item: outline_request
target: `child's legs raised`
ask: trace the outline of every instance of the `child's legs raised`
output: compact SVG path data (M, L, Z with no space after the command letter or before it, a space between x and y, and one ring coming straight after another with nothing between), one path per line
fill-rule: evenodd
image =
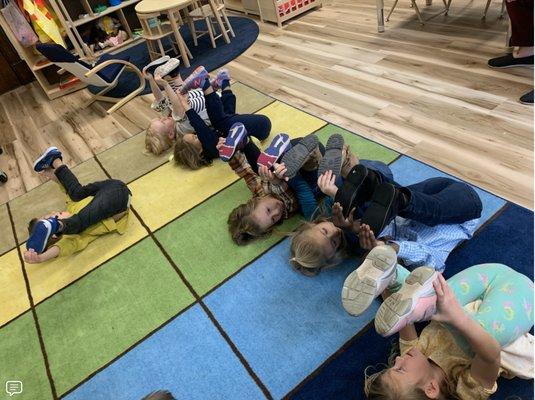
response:
M210 93L205 95L205 102L207 113L212 124L214 128L222 133L226 136L231 125L227 121L232 114L229 114L225 111L222 100L214 91Z
M58 180L64 187L69 197L74 201L79 201L89 196L93 196L106 184L103 182L98 182L92 183L88 185L82 186L79 182L77 178L72 172L66 165L62 165L55 169L55 174Z
M93 225L105 219L127 210L130 193L128 188L123 182L116 180L108 180L100 182L101 186L100 190L96 193L90 203L78 213L69 218L61 220L62 226L61 232L65 234L76 234L81 232Z
M381 182L385 182L394 183L394 179L393 174L389 166L384 163L380 161L363 159L358 162L367 168L372 170L378 173L378 176Z
M224 112L228 114L233 115L236 113L236 97L233 92L229 89L222 90L221 101L223 105Z
M255 173L258 174L258 166L257 162L258 158L259 157L261 152L260 150L253 141L249 137L248 142L247 142L242 150L248 162Z
M499 342L502 347L512 342L522 335L530 330L533 325L533 283L530 279L509 267L502 264L481 264L465 269L448 280L448 283L462 306L479 299L483 301L478 310L472 317L490 334Z
M474 189L467 184L448 178L432 178L416 184L405 187L410 191L410 198L409 205L403 210L399 212L400 216L420 222L430 226L434 226L440 224L462 223L480 217L482 209L482 204L480 199Z
M233 124L238 122L242 123L245 127L249 136L252 136L262 141L266 139L269 135L271 131L271 122L268 117L260 114L236 114L233 116L228 118L224 123L228 124L227 132Z

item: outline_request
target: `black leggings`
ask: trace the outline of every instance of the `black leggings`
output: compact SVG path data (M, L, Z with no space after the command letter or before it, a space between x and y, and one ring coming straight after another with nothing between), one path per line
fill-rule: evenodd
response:
M93 199L78 213L66 219L61 219L63 226L61 233L68 234L76 234L82 232L89 227L103 220L111 217L127 210L130 192L126 184L121 181L112 179L92 183L82 186L76 177L65 164L55 170L55 174L58 179L65 189L70 198L74 201L78 201L93 195Z

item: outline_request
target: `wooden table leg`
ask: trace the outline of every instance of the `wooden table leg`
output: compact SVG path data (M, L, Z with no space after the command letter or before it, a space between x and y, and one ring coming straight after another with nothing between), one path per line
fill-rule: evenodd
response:
M170 23L174 33L177 44L179 48L182 59L183 64L184 63L185 67L190 67L190 64L187 52L185 48L184 42L183 42L180 34L178 25L177 24L172 11L168 9L167 15L168 13L168 19Z
M381 33L385 31L384 22L384 0L376 0L377 18L378 28L378 32Z
M217 7L214 1L215 0L209 0L209 2L212 12L216 19L219 26L224 39L227 44L230 43L230 40L227 33L224 25L218 11L217 12Z

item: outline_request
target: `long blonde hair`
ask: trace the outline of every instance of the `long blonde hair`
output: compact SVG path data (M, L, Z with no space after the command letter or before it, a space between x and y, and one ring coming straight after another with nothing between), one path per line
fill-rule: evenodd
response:
M149 125L146 131L145 143L145 147L147 151L155 155L159 155L171 147L173 143L173 139L170 138L168 134L164 133L160 133L153 129L153 119Z
M176 164L195 170L199 169L204 166L211 164L211 161L205 159L196 147L191 143L185 140L182 135L178 135L174 147L174 159Z
M339 248L332 257L327 257L324 253L311 238L308 234L311 228L320 223L330 221L330 219L325 217L319 217L311 222L305 222L298 227L294 232L289 234L291 238L290 255L290 264L296 270L307 276L314 276L320 273L322 269L332 267L340 263L343 259L347 257L347 253L345 249L346 245L344 235L342 235L342 241Z

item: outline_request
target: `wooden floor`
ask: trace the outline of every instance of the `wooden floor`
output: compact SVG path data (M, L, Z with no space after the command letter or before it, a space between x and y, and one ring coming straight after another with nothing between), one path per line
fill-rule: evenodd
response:
M519 104L516 99L533 87L533 69L490 70L486 65L487 59L503 53L507 23L497 18L501 2L493 2L486 21L481 20L484 1L455 0L449 16L439 16L421 27L407 1L401 1L382 35L377 33L375 0L331 0L329 4L287 24L282 30L271 24L262 24L259 38L248 51L228 65L234 78L274 97L457 176L510 200L533 209L533 108ZM33 84L0 97L0 134L15 140L5 147L6 155L0 156L0 168L7 170L11 180L0 189L0 203L37 186L41 181L31 171L31 160L46 146L56 144L64 148L69 164L75 164L143 130L154 115L149 108L150 96L136 99L112 116L104 116L101 105L80 109L87 95L82 91L48 103L38 88ZM421 1L424 16L440 10L439 2L426 8Z

